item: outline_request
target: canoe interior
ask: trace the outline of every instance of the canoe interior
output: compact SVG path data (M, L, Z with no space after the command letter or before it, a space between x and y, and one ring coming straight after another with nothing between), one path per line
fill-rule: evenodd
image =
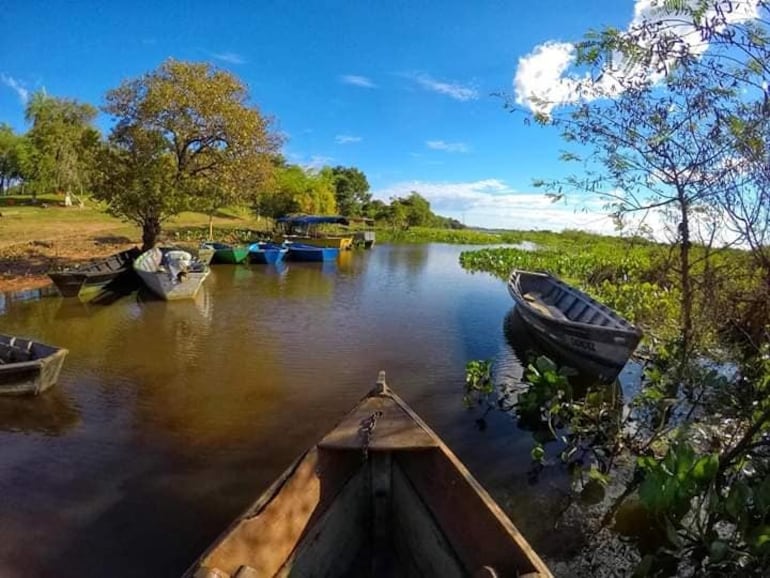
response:
M0 395L36 395L51 387L56 383L65 358L68 352L66 349L48 345L31 340L7 335L0 335Z
M525 301L528 306L544 316L550 317L558 321L566 321L637 333L640 331L609 308L584 293L549 275L545 274L516 271L511 276L510 284L513 293L518 293L519 297Z
M510 521L439 438L392 393L367 397L344 421L290 467L245 514L241 515L185 575L189 578L213 578L261 576L427 576L456 577L473 576L485 566L493 568L498 576L552 576ZM370 422L376 416L366 452L363 425Z

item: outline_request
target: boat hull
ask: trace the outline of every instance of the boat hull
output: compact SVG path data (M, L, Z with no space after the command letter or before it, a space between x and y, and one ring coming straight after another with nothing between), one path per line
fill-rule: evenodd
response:
M282 245L270 243L254 243L249 248L249 262L255 264L275 264L283 261L288 251L286 247Z
M291 243L288 247L288 258L295 261L308 262L328 262L336 260L340 252L338 248L324 247L319 247L303 244Z
M289 467L242 516L238 517L185 574L183 578L259 576L484 576L546 578L553 576L506 515L446 445L402 400L386 387L382 373L379 384L330 432Z
M27 395L37 395L53 386L57 381L68 350L21 338L4 335L0 335L0 359L5 360L0 366L0 395L16 396Z
M558 350L566 350L573 359L583 357L619 372L636 348L642 336L641 331L610 309L579 290L547 274L518 271L513 271L507 286L521 317L530 328L535 336Z
M142 254L134 263L134 269L147 288L156 295L165 300L170 300L193 299L210 272L208 267L196 261L188 270L176 272L170 267L163 267L163 254L171 251L154 248ZM178 253L186 253L182 251Z
M132 248L86 266L81 269L75 269L58 272L49 272L48 275L63 297L71 297L82 296L86 294L97 293L110 285L119 283L133 274L132 263L141 253L138 248Z

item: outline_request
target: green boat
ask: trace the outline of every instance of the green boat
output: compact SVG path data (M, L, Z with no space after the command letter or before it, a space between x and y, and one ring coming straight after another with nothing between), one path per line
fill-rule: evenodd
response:
M225 264L238 264L244 262L249 254L249 250L248 246L237 246L216 242L205 242L201 244L201 249L212 249L214 252L211 262Z

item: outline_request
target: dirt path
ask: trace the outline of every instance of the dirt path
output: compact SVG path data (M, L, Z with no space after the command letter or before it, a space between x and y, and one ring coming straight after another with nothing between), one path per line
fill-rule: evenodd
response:
M124 236L111 234L114 228L101 226L91 230L59 235L20 243L0 245L0 292L11 292L42 287L51 284L46 272L52 269L84 263L90 260L107 256L136 245L135 241Z

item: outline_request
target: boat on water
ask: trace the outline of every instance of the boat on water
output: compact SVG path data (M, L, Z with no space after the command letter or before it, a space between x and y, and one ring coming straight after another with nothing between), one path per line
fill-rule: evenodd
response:
M299 458L242 514L184 574L184 578L212 578L272 576L373 576L510 577L545 578L553 575L506 515L438 436L386 385L384 372L380 372L377 385L336 427Z
M189 252L172 248L156 247L141 254L134 262L134 268L140 278L149 289L158 296L166 300L190 299L194 297L211 270L207 266L193 258Z
M275 264L283 260L288 252L288 248L284 244L280 244L267 242L259 242L249 245L249 259L250 263L261 264Z
M610 308L548 273L513 270L508 281L508 289L523 320L532 329L534 334L556 348L585 357L604 366L616 369L616 373L623 367L641 340L643 332Z
M208 242L201 243L201 248L213 249L214 253L210 263L233 264L243 263L249 255L249 247L217 242Z
M207 266L211 264L213 258L216 251L212 247L206 246L203 242L198 248L196 258L203 264Z
M331 247L321 247L302 243L292 242L287 244L288 250L288 259L295 261L316 262L328 262L336 260L340 253L340 249Z
M0 395L37 395L53 386L57 380L68 350L19 337L0 334Z
M90 263L82 266L66 268L60 271L49 271L47 274L63 297L72 297L98 293L109 285L117 284L126 278L133 275L132 263L142 252L135 247L130 249Z
M338 225L349 226L349 221L346 217L335 216L295 215L282 217L276 220L278 231L274 237L274 241L281 243L299 243L324 248L332 248L340 250L348 250L353 248L353 234L331 235L322 233L319 227L326 225Z

